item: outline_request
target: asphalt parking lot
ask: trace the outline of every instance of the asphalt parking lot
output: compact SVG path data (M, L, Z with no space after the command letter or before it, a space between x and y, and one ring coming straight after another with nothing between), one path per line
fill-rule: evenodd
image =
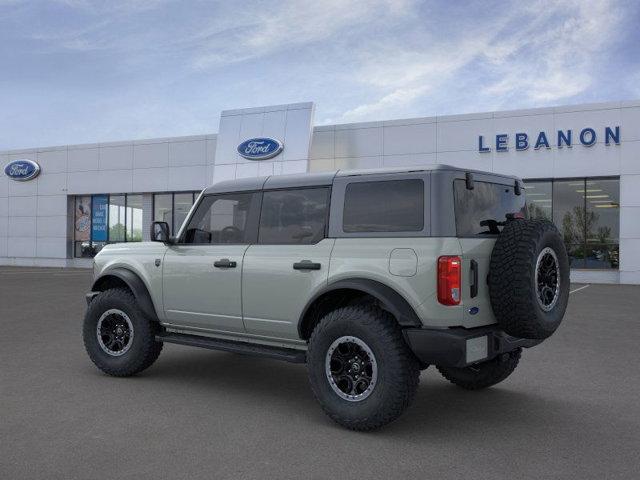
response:
M466 392L445 382L432 367L423 373L416 401L401 419L380 431L366 434L347 431L331 422L312 398L304 366L167 344L157 362L140 376L125 379L109 378L98 371L83 352L81 322L85 307L83 294L90 286L90 271L0 267L0 479L205 478L209 479L270 478L284 479L433 478L631 479L640 477L640 286L592 285L572 293L568 314L558 333L539 347L525 351L518 370L502 384L482 392Z

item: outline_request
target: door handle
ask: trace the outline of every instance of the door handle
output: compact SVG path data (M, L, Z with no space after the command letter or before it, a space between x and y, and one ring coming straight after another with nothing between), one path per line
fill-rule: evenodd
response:
M227 258L225 258L214 262L214 267L219 268L236 268L237 265L235 261L231 261Z
M477 296L478 292L478 264L475 260L471 260L470 263L471 282L470 289L470 297L473 298Z
M302 260L302 261L294 263L293 265L293 269L298 270L320 270L321 268L321 264L319 263L312 262L309 260Z

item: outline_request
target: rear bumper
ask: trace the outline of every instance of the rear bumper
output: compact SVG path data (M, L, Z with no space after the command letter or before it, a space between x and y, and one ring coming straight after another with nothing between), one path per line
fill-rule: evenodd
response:
M490 360L501 354L509 352L519 348L527 348L540 344L542 340L521 339L506 334L495 325L469 329L461 328L438 329L418 328L403 329L405 340L418 359L425 365L434 365L450 367L465 367L472 364Z

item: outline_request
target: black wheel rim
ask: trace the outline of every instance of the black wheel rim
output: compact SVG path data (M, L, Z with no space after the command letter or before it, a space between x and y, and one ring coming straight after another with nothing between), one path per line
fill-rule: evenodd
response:
M537 260L535 277L537 300L540 307L545 311L550 311L556 304L558 300L560 288L560 275L558 258L554 250L549 247L545 247L540 253Z
M334 392L343 399L350 401L361 401L367 398L372 393L377 381L378 373L377 361L371 349L360 338L349 336L344 336L335 340L328 349L325 362L325 372L330 385Z
M131 321L126 313L118 309L111 309L104 312L98 320L96 332L99 345L104 352L112 356L120 356L125 354L130 348L133 342L134 332L133 326Z

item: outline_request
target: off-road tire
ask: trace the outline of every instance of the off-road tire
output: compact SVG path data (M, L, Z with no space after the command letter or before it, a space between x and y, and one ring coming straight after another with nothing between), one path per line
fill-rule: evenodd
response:
M443 367L438 366L437 369L445 379L458 386L468 390L476 390L486 388L494 385L503 381L514 371L518 364L521 356L521 349L517 349L511 352L503 354L489 361L463 368Z
M411 403L415 395L419 382L420 364L405 343L400 329L392 315L372 305L361 304L343 307L330 312L321 319L312 333L307 354L308 370L311 387L314 395L327 415L339 424L352 430L367 431L379 428L398 418ZM327 353L332 343L341 336L351 336L359 338L371 349L377 362L378 378L375 386L368 397L358 402L354 402L343 399L333 390L326 375L325 364Z
M567 306L569 294L569 261L563 240L554 224L545 220L533 220L515 219L507 222L497 240L492 252L488 280L491 305L497 322L506 333L515 337L531 339L544 339L553 334L560 324ZM536 272L538 256L547 248L553 251L558 261L559 292L556 301L547 312L540 305L538 299L538 286L536 282Z
M158 357L164 344L155 340L155 336L159 329L158 323L148 319L138 306L134 296L128 289L120 288L115 288L99 293L91 302L85 315L83 327L83 337L85 348L90 358L99 369L108 375L120 377L130 376L139 373L152 365ZM128 351L120 356L112 356L103 350L98 341L96 330L100 316L109 309L119 309L127 315L133 325L134 334L131 346Z

